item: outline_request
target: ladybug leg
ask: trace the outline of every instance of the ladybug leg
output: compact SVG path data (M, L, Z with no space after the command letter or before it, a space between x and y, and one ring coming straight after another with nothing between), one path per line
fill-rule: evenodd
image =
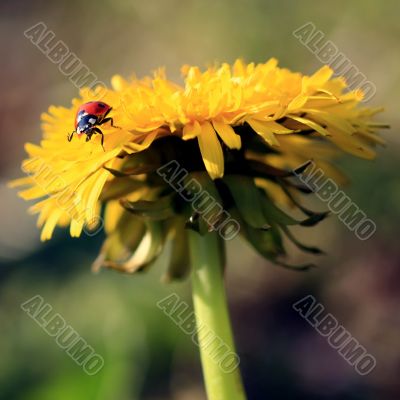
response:
M112 117L108 117L104 119L103 119L100 124L101 125L107 122L110 122L111 127L112 127L116 128L121 129L120 127L114 125L114 122Z
M73 131L73 132L67 135L67 138L70 143L73 137L74 133L76 133L76 131Z
M98 128L96 127L97 128L93 128L93 131L101 135L101 145L104 151L105 151L103 144L104 144L104 135L102 131Z

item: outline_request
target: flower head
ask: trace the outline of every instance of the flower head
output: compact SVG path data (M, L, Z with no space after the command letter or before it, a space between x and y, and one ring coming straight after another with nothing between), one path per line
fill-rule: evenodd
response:
M42 117L43 139L39 145L26 144L29 157L21 166L28 176L12 182L14 186L27 186L18 194L26 200L38 199L31 211L39 214L38 224L42 227L42 240L50 239L56 225L70 226L71 236L80 236L83 229L93 228L103 205L107 238L97 264L132 272L147 265L159 255L167 240L172 239L174 244L170 269L172 277L182 274L187 251L184 230L190 228L205 234L222 222L220 214L213 212L214 224L205 221L206 206L194 210L181 194L189 191L189 184L194 179L209 193L222 209L227 211L239 221L242 235L263 255L275 261L283 254L282 233L291 237L286 226L298 223L313 225L326 215L308 212L306 221L296 221L277 205L297 206L297 187L289 180L291 170L311 159L337 180L344 178L330 162L342 151L367 159L375 157L374 147L384 142L376 131L383 126L373 122L374 114L381 110L361 107L362 91L348 90L344 77L333 78L331 69L325 66L309 77L280 67L274 58L263 64L246 64L240 59L232 65L213 66L204 71L192 66L183 66L184 85L178 85L168 80L163 70L156 71L152 77L126 80L119 76L112 77L112 88L106 91L83 89L69 108L52 106ZM111 113L117 127L103 123L104 150L96 134L91 141L77 140L67 142L67 135L73 128L77 108L88 101L102 100L113 108ZM174 159L186 173L179 190L156 172Z

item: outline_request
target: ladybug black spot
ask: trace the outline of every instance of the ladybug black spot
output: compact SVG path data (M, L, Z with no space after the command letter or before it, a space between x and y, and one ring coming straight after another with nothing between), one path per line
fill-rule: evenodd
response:
M100 102L98 104L99 107L104 108L105 108L105 104Z

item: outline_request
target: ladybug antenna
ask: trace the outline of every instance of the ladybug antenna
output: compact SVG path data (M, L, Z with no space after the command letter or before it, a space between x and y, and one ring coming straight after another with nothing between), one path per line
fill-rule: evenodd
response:
M73 131L69 134L67 134L67 138L69 142L72 140L74 133L76 133L75 129L74 131Z

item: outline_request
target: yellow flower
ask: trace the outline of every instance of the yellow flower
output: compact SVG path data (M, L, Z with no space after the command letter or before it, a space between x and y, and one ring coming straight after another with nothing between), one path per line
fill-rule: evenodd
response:
M168 80L163 69L156 71L152 77L125 79L119 76L112 77L112 88L107 91L83 89L69 108L52 106L42 117L43 139L39 145L27 144L26 148L29 158L22 163L23 170L28 176L12 182L12 186L27 186L18 194L26 200L40 199L30 210L39 214L38 225L43 227L41 240L50 239L56 225L69 226L71 235L77 238L85 227L94 228L103 204L107 204L106 219L106 231L109 238L115 236L121 222L130 224L139 232L151 230L153 235L177 237L186 224L182 215L174 211L174 217L169 216L171 223L163 234L146 221L138 221L126 209L128 203L137 201L156 202L163 198L167 188L157 181L154 185L154 171L165 162L176 159L190 172L206 172L212 180L228 178L225 183L233 190L230 174L250 175L258 188L262 188L276 202L291 204L285 192L268 173L260 176L250 171L255 165L258 172L261 165L282 170L293 169L311 158L337 180L344 179L330 163L342 151L367 159L375 157L374 146L384 143L377 130L386 126L372 122L378 110L360 106L363 96L362 91L349 91L343 78L333 78L331 69L325 66L309 77L277 66L277 60L271 59L263 64L246 64L240 59L232 65L213 66L203 71L194 66L181 67L185 82L181 86ZM104 134L104 151L100 143L100 136L95 134L90 142L76 138L68 143L67 136L73 129L77 108L85 102L101 100L112 107L111 115L118 128L106 123L100 127ZM155 257L159 248L148 249ZM136 240L135 249L141 244Z
M45 198L29 209L34 213L39 213L38 225L43 227L41 240L50 239L57 223L61 225L70 225L71 236L79 237L85 224L89 224L95 219L98 206L98 200L104 185L111 175L104 167L113 167L118 161L118 157L123 151L129 154L147 148L155 137L155 132L148 135L129 132L129 124L125 125L124 114L119 96L114 91L108 91L102 100L109 104L113 104L113 115L122 115L118 120L122 127L121 129L112 128L106 125L102 128L106 138L104 147L105 152L99 144L99 137L87 142L76 139L67 143L67 134L73 130L76 110L79 106L89 101L99 99L100 90L92 91L86 89L81 91L81 99L73 99L71 108L50 106L48 113L42 115L43 139L39 146L28 143L25 148L30 158L22 163L22 169L29 176L10 183L14 186L25 185L29 187L18 194L24 199L28 200Z

